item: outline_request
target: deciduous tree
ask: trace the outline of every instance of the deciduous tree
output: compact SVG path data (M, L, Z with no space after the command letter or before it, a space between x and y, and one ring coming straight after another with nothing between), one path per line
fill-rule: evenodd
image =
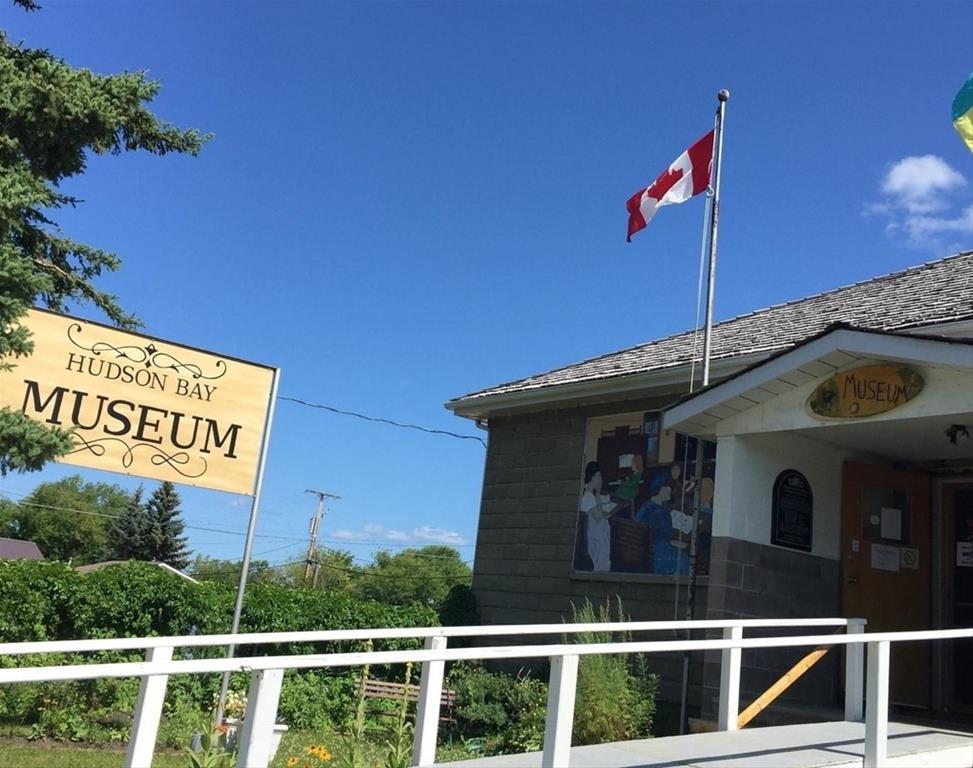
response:
M201 581L209 581L228 585L236 588L239 582L241 567L241 561L219 559L203 555L197 555L187 570L188 574ZM248 585L260 583L287 583L289 579L265 559L251 560L248 576Z
M394 605L420 604L436 608L444 601L452 587L458 584L470 584L471 571L456 550L449 546L431 545L426 547L407 549L395 554L382 551L375 554L372 564L362 569L357 581L356 591L359 595Z
M18 503L9 505L2 512L0 530L4 536L36 542L47 560L71 561L74 565L96 562L105 558L106 553L108 522L123 514L130 500L130 494L117 485L102 483L84 483L79 475L74 475L56 482L42 483L28 496Z

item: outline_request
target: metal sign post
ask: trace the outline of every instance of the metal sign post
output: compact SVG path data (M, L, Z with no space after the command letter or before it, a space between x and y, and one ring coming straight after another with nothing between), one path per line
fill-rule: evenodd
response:
M255 532L257 515L261 494L271 430L277 397L280 369L274 368L273 373L272 384L260 451L260 456L253 494L239 582L231 628L231 635L238 633ZM230 672L224 672L222 679L214 721L218 725L222 722L229 683ZM227 658L233 658L235 645L230 643L227 647Z

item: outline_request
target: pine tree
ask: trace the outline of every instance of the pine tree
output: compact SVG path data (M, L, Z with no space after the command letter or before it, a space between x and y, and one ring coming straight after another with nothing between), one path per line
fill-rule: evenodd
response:
M152 552L152 559L165 563L177 569L185 569L190 562L187 538L183 536L184 524L180 516L180 499L172 482L164 481L153 493L146 506L150 545Z
M107 532L109 558L120 560L153 560L153 550L150 534L150 525L146 508L142 500L144 490L141 484L133 493L123 514L109 525Z
M44 49L31 49L11 40L0 30L0 313L0 370L10 370L19 358L32 354L33 343L22 321L30 306L43 306L59 312L85 303L98 308L115 324L124 328L137 327L138 320L122 308L116 297L96 286L98 277L119 268L121 262L114 253L72 239L57 224L54 218L60 209L73 208L83 201L64 190L85 171L91 157L139 150L153 154L184 153L196 155L209 137L194 130L181 130L155 116L148 108L161 87L140 71L103 76L71 65ZM63 428L33 421L18 409L4 408L0 410L0 474L38 470L47 462L71 449L72 435ZM38 0L12 0L27 12L39 8Z

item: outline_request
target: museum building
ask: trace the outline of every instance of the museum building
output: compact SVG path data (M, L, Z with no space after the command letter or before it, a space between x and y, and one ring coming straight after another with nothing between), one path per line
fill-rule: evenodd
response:
M555 622L571 618L573 605L617 599L633 621L685 618L694 518L696 549L695 618L865 617L870 631L973 626L973 252L963 252L937 261L737 317L714 326L710 387L688 394L694 333L683 333L452 399L446 408L487 428L489 435L472 583L483 624ZM973 643L899 644L892 651L891 698L899 706L959 715L973 713ZM842 685L837 655L832 652L791 688L780 709L839 706ZM744 652L741 707L763 692L798 658L792 649ZM712 718L719 684L717 656L694 660L690 704ZM663 700L679 701L682 658L655 658Z

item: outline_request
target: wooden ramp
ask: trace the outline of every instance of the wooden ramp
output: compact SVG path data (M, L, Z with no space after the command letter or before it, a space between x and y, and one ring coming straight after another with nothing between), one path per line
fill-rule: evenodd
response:
M729 732L705 733L571 748L570 768L862 768L864 752L864 724L852 722L830 722L758 728ZM888 768L970 768L973 764L973 734L933 727L890 722L888 726ZM540 752L436 764L461 768L538 768L542 764Z

